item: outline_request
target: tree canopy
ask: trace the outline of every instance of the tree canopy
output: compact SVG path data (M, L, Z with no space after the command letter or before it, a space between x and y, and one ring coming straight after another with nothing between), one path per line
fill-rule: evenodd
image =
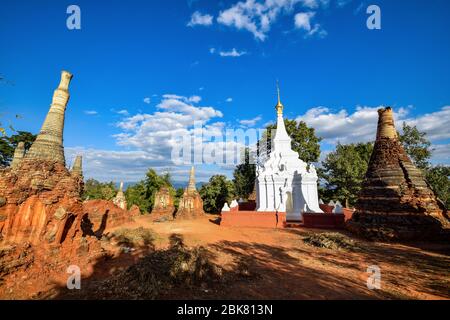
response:
M17 131L16 133L9 136L5 135L0 135L0 167L9 166L10 162L11 162L14 155L15 149L20 141L25 143L25 151L28 151L32 144L35 140L37 136L28 132L22 131Z
M255 164L251 164L250 157L250 152L248 148L245 148L244 158L241 164L237 165L233 173L233 179L234 189L237 197L247 199L252 192L254 187L256 176Z
M118 191L114 182L103 183L91 178L85 181L82 197L83 200L92 200L96 199L111 200L115 197Z
M338 142L335 151L329 153L326 158L322 163L322 167L319 171L320 175L325 181L325 191L322 187L320 190L321 196L324 200L339 200L347 206L355 204L367 171L368 165L373 149L373 143L363 143L343 145Z
M210 179L208 183L202 186L199 192L201 196L203 201L203 205L205 212L212 213L216 213L220 212L225 202L231 202L235 196L234 187L233 183L227 179L225 175L213 175Z
M149 169L146 174L145 179L132 186L128 187L125 194L127 201L128 207L131 207L133 205L137 205L140 209L142 213L149 213L153 209L154 203L154 198L157 191L163 186L167 186L174 197L175 191L172 186L171 181L171 177L170 173L166 173L159 176L154 169Z
M410 157L414 164L419 168L424 170L431 166L429 161L432 155L431 142L426 138L426 133L418 130L416 126L409 126L404 121L402 129L403 133L399 135L399 139L403 145L404 149Z

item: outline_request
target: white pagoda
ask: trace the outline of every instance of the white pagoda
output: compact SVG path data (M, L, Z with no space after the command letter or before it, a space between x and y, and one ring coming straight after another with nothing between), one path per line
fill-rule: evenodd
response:
M259 162L256 169L256 193L257 211L262 212L275 212L286 213L286 220L291 221L303 221L303 213L323 213L319 206L317 184L318 177L315 168L313 164L308 165L299 158L299 154L291 149L291 139L287 133L284 122L283 115L283 106L280 100L280 93L278 87L278 102L276 106L277 114L277 126L275 135L273 139L271 151L269 157Z

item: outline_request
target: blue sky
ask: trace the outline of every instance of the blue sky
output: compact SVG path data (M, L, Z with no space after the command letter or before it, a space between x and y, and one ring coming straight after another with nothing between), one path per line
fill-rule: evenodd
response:
M279 79L286 117L304 120L324 138L322 145L323 155L338 142L368 141L375 137L376 109L381 105L391 105L397 113L397 127L404 120L427 132L436 149L433 162L450 164L450 2L446 0L424 1L298 0L230 1L194 0L138 1L21 1L3 0L0 4L0 73L6 80L0 82L0 110L2 122L11 123L18 130L38 132L47 111L62 68L75 74L70 88L71 98L66 112L65 144L68 164L78 154L84 154L85 176L106 180L137 181L148 167L172 171L175 180L184 180L188 167L175 166L170 161L170 143L167 135L175 130L191 130L193 120L201 120L212 131L228 128L260 128L275 118L276 80ZM81 30L70 30L66 27L67 7L73 3L81 8ZM368 30L366 8L373 3L381 8L381 30ZM197 180L206 181L212 173L231 171L215 166L199 166Z

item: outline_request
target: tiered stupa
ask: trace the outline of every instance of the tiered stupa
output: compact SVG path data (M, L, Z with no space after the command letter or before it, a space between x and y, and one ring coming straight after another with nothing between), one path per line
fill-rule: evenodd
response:
M77 156L75 159L74 163L71 170L71 173L75 175L83 176L82 165L82 156Z
M25 146L24 142L19 142L15 150L12 162L11 163L11 167L13 170L18 168L19 167L21 162L25 155Z
M400 142L395 128L392 109L388 107L378 110L379 116L376 140L361 193L356 205L356 211L347 226L350 230L365 237L379 239L408 240L442 238L449 239L450 224L446 208L437 198L426 182L421 171L415 167L406 153Z
M127 210L127 203L126 198L123 191L123 182L120 182L120 185L119 190L115 198L113 198L113 203L117 206L124 210Z
M65 113L66 107L70 97L68 90L69 85L72 78L72 74L66 71L62 71L60 83L58 87L54 92L52 103L49 111L38 136L25 157L27 159L31 159L46 160L58 162L65 164L65 161L63 145L63 136Z
M195 170L192 166L190 173L188 187L186 188L180 201L178 210L176 214L176 219L188 219L202 216L205 214L203 208L203 202L200 195L197 190L195 184Z
M175 209L174 200L170 190L168 186L163 186L156 192L154 202L154 206L151 213L152 219L160 221L165 220L173 220L174 216Z
M73 75L63 70L59 86L54 92L52 103L40 133L28 152L24 155L22 143L18 145L11 168L0 170L0 229L1 237L7 241L22 243L28 242L41 245L48 244L54 244L58 245L80 234L79 230L82 214L81 194L83 186L83 181L81 176L71 174L65 166L63 142L64 119L67 103L69 99L68 87Z
M286 130L283 115L284 106L281 102L279 88L278 88L278 102L276 106L277 114L277 126L269 157L257 165L256 176L256 193L257 211L262 212L273 212L286 213L286 219L290 221L301 221L303 218L303 213L323 213L319 206L317 184L318 177L315 169L312 164L308 167L307 163L299 159L299 154L292 149L291 144L291 139Z

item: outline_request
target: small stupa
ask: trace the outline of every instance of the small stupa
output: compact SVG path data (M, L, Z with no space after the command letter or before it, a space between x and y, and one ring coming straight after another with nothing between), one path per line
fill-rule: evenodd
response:
M77 156L75 159L74 163L72 167L71 172L74 176L75 175L83 176L82 165L82 156Z
M174 200L169 188L170 187L164 186L157 191L155 195L154 206L151 213L152 219L160 221L165 220L173 220L174 216L175 209Z
M177 219L189 219L203 216L205 213L203 209L203 202L201 197L196 188L195 181L195 169L193 165L190 172L189 182L187 187L184 191L182 198L180 200L179 207L175 217Z
M123 182L120 182L120 185L119 190L115 198L113 198L113 203L117 206L125 210L127 210L127 203L126 198L123 191Z
M449 239L450 224L446 208L437 198L428 185L421 171L416 168L406 153L398 137L394 122L393 110L389 107L378 110L379 117L376 140L369 164L364 183L356 205L356 211L348 224L348 228L356 233L369 238L391 240L409 240L443 238Z
M19 142L14 152L14 154L13 159L11 163L11 167L13 170L18 168L25 155L25 146L24 142Z

